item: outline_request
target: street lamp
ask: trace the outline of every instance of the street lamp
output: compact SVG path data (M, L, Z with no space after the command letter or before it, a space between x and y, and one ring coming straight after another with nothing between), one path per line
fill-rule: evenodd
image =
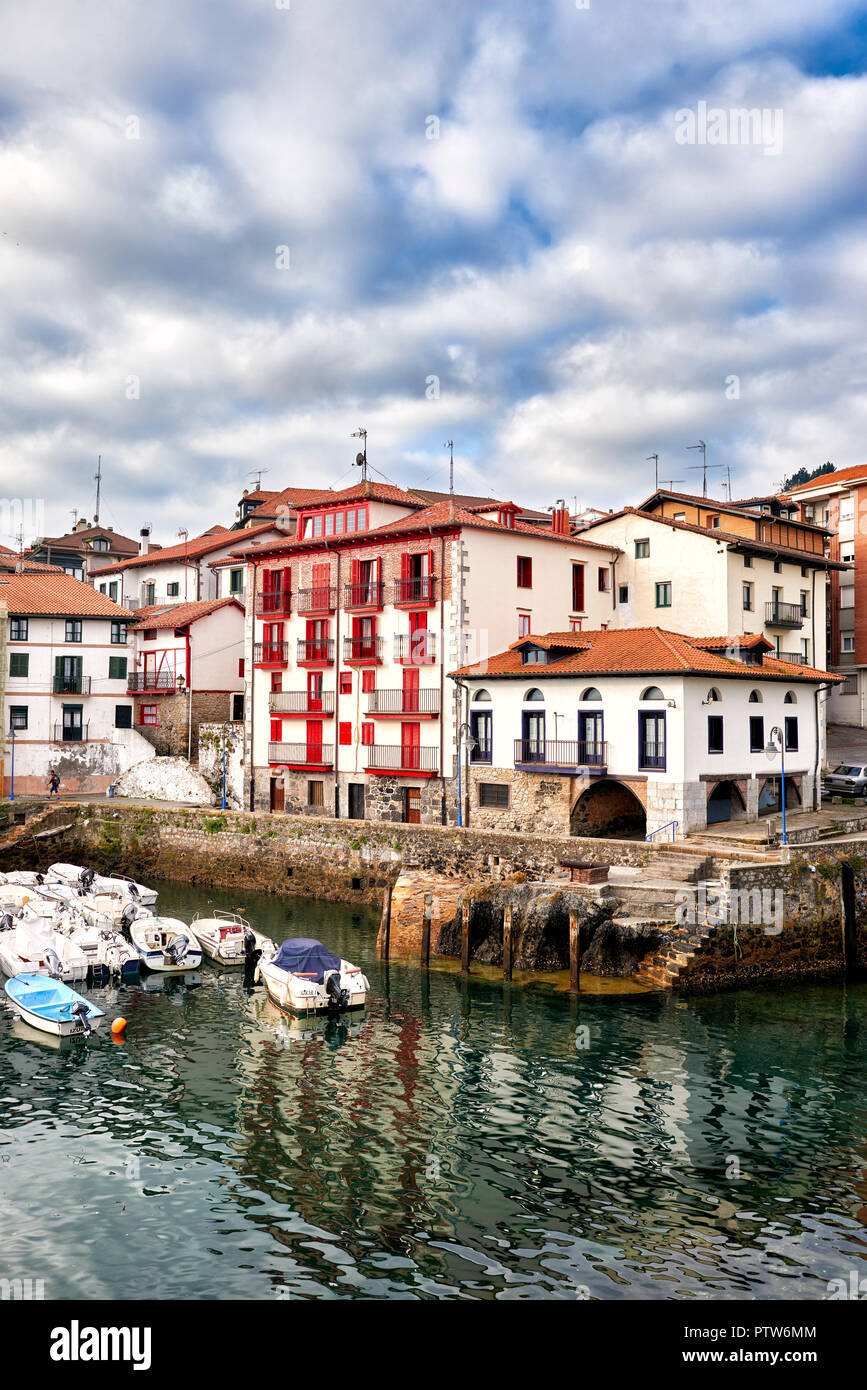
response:
M229 727L225 722L222 727L222 792L221 809L226 810L226 761L227 739Z
M471 749L476 746L478 741L472 734L469 724L464 722L459 726L458 739L458 825L463 826L462 766L463 758L463 748Z
M770 761L774 760L779 751L781 758L781 798L782 820L782 844L787 845L786 816L786 799L784 749L784 737L782 729L776 725L770 730L768 742L765 747L765 752Z
M192 709L191 696L192 692L190 687L186 687L185 677L180 673L176 679L178 693L182 695L186 694L188 698L188 762L191 762L191 713Z
M14 786L15 762L15 735L16 727L14 722L11 722L10 727L11 749L10 789L10 801L14 801L15 797Z

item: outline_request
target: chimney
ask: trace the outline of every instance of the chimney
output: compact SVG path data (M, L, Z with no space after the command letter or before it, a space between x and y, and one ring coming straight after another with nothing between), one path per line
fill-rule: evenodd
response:
M569 513L564 504L560 504L552 509L552 533L560 535L568 535L571 533Z
M150 526L140 528L140 540L139 553L146 556L150 551Z

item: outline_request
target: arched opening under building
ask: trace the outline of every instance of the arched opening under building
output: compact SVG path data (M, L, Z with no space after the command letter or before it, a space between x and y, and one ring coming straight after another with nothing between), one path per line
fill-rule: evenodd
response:
M736 783L732 781L722 781L713 788L708 798L707 807L707 825L730 821L742 820L746 818L746 806L741 792Z
M780 792L780 777L768 777L764 782L759 792L758 812L759 816L772 814L781 811ZM786 809L798 809L801 805L801 795L795 778L787 776L785 780L786 788Z
M593 782L578 798L570 815L570 834L578 836L595 836L603 838L644 839L647 827L646 812L638 797L627 785L614 779L604 778Z

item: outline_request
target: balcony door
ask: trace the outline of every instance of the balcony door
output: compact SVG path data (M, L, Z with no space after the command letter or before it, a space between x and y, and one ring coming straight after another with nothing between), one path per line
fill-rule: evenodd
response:
M82 657L78 656L68 656L64 655L55 657L55 693L80 693L81 687Z
M401 766L406 769L417 770L420 766L420 723L406 722L402 725Z
M62 730L63 741L83 741L83 707L79 705L63 705Z
M422 611L409 613L410 657L411 661L426 661L428 653L427 611Z
M307 721L306 729L307 735L307 761L311 764L321 764L323 753L323 723L318 720Z
M402 708L403 712L417 713L419 709L419 682L420 674L417 670L409 669L403 669L403 691Z
M593 711L579 713L579 761L591 766L601 764L603 757L604 729L603 711Z
M310 713L321 712L323 708L323 673L316 671L310 671L307 677L307 708Z
M330 573L331 569L330 562L312 564L312 582L311 605L314 610L330 608Z
M530 762L543 762L545 757L545 711L523 711L522 716L522 730L523 760Z

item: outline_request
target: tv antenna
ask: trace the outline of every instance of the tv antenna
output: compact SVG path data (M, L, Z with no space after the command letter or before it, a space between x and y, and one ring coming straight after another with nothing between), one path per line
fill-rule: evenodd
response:
M247 477L256 477L256 491L261 490L261 482L263 474L271 471L270 467L265 466L248 471Z
M659 486L658 470L659 464L659 456L657 452L651 455L646 457L646 461L654 461L655 465L655 490L658 490Z
M443 447L448 448L450 452L449 479L449 491L450 495L454 495L454 471L453 440L450 439L444 443Z
M358 453L353 466L359 466L362 471L362 481L366 483L368 466L367 457L367 430L363 427L358 427L360 428L352 433L351 437L362 439L362 451Z
M97 472L94 476L97 485L96 490L96 508L94 518L94 524L98 524L99 518L100 499L101 479L101 455L98 455L98 467Z
M689 466L690 471L701 468L703 475L703 485L702 496L707 498L707 474L708 468L715 469L726 467L724 464L708 465L706 453L707 446L703 440L699 440L697 445L687 446L688 450L700 449L702 453L702 463L698 465Z

